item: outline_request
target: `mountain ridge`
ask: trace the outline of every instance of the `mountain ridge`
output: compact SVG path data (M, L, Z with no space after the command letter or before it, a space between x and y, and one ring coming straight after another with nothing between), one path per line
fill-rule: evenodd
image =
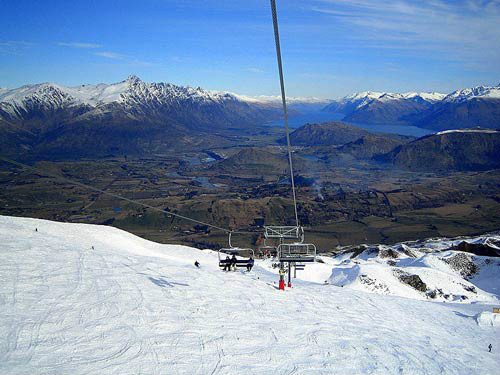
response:
M417 171L436 171L440 172L447 171L479 171L500 168L500 132L488 129L460 129L462 130L444 131L422 137L397 147L385 154L374 156L377 160L390 163L396 166Z
M368 91L350 95L334 101L325 107L323 111L340 113L344 115L343 121L377 124L394 124L409 125L436 130L440 130L478 126L488 128L499 127L500 119L500 110L496 109L500 102L500 85L498 86L479 86L454 91L448 95L437 93L412 93L400 94Z
M24 133L26 147L13 152L35 157L70 157L72 153L81 157L136 153L164 152L172 147L190 147L205 140L208 146L216 136L213 131L234 128L240 129L280 118L282 109L278 106L272 106L242 101L232 94L223 92L210 92L201 88L186 87L165 83L145 83L135 76L129 76L126 80L113 84L85 85L69 88L55 84L46 83L24 86L20 88L3 92L0 96L0 148L12 154L11 145L19 143L17 133Z

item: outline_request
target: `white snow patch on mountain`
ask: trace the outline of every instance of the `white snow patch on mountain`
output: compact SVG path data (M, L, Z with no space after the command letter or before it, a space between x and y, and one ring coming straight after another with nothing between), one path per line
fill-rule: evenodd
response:
M370 293L324 284L324 280L340 267L337 259L323 258L328 262L315 264L298 273L306 280L294 279L294 287L283 292L276 289L277 276L269 261L257 261L253 272L220 272L216 253L182 246L156 244L111 227L80 224L65 224L41 220L0 216L1 259L0 272L0 374L163 374L168 373L191 374L367 374L499 374L500 326L488 324L491 306L484 304L447 304ZM371 265L382 276L389 277L382 267L370 260L373 254L366 254L366 268ZM193 266L196 259L202 264L200 270ZM488 343L493 345L493 353L488 353ZM353 273L360 273L352 266Z
M499 132L498 130L490 129L451 129L453 130L449 130L441 131L434 134L439 135L440 135L452 133L483 133L494 134L498 134Z
M119 101L121 95L125 93L129 86L129 81L123 81L118 83L107 85L108 84L87 85L83 85L75 87L68 87L64 89L81 102L95 106L101 103L109 103Z

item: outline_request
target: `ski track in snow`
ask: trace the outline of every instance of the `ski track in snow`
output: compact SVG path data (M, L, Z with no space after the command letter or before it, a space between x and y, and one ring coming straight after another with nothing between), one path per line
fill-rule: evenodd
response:
M2 239L0 271L0 374L12 374L333 374L499 374L500 329L496 327L480 327L473 317L479 312L492 309L489 305L471 304L443 304L368 293L297 280L293 289L282 292L275 288L276 275L256 264L253 272L219 272L216 253L179 246L154 244L113 228L78 224L62 224L39 220L4 217L0 216L0 235ZM495 353L488 353L487 346L491 341ZM194 260L200 260L201 270L193 266Z

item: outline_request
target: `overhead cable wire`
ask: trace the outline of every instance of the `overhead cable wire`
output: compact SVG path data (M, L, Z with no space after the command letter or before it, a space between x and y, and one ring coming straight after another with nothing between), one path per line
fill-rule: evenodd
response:
M296 197L294 178L293 165L292 160L291 145L289 133L288 114L286 100L281 54L279 34L277 15L276 4L275 0L271 0L271 6L275 40L277 59L279 73L281 93L284 116L286 132L287 147L291 181L292 192L296 225L298 228L299 224Z
M0 160L24 168L28 169L42 175L48 176L65 182L74 185L91 190L125 201L151 209L156 211L161 212L173 217L210 227L227 233L242 234L253 234L256 232L244 231L235 231L198 220L163 209L116 194L80 182L39 169L17 161L0 156Z

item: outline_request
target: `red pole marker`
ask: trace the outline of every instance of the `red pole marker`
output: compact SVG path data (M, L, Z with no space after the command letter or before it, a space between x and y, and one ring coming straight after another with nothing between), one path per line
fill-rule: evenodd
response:
M291 282L288 282L288 287L291 288L292 286Z
M285 284L284 280L285 270L282 268L280 268L279 273L280 277L279 284L279 289L281 290L285 290Z

